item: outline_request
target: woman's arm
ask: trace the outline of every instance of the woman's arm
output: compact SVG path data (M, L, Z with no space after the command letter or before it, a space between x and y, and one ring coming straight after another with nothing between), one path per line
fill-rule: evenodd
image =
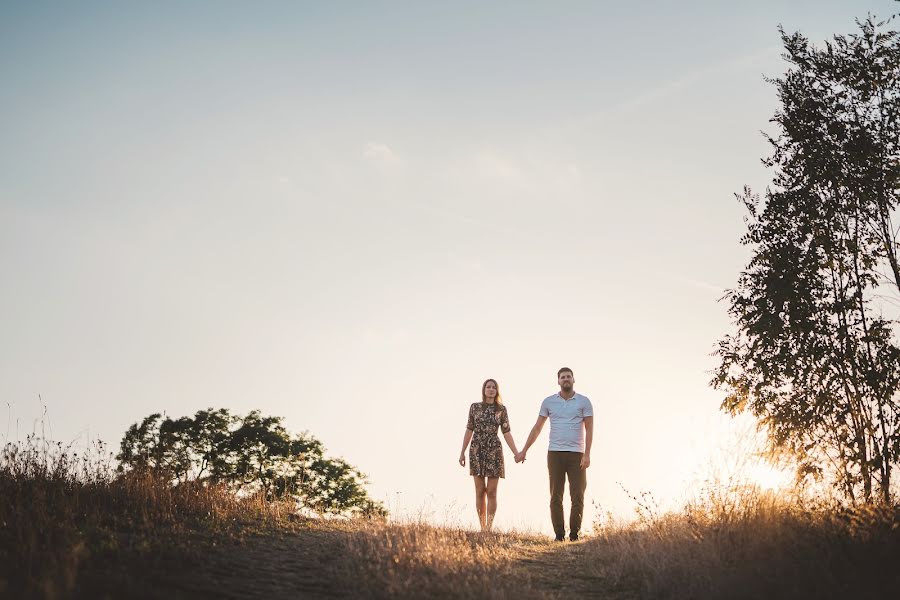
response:
M506 441L508 446L514 455L518 455L518 452L511 432L504 433L504 438Z
M473 431L467 428L465 432L464 437L462 448L459 458L459 462L461 466L465 466L465 452L470 442L473 435Z

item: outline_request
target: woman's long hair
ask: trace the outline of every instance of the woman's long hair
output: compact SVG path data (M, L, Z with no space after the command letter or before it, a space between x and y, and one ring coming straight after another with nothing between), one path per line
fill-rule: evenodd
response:
M498 408L503 406L502 400L499 388L499 385L496 380L490 378L485 380L482 386L481 394L482 396L482 402L486 404L486 398L485 391L486 387L489 382L493 382L497 391L497 393L494 402Z

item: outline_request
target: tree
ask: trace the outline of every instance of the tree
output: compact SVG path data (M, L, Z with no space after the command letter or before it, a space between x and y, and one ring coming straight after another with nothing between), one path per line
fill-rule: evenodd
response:
M193 455L193 462L197 467L196 478L202 479L207 476L213 483L227 480L230 469L228 462L228 454L229 428L234 420L227 409L212 410L199 410L195 415L192 425L189 429L191 436L189 442Z
M780 32L791 68L780 78L772 80L782 105L772 120L780 129L778 137L768 137L774 154L763 162L776 170L773 186L766 191L764 202L747 187L738 197L747 210L747 232L740 242L753 248L753 255L734 288L725 295L737 331L720 340L716 353L721 361L711 385L728 392L721 408L733 414L750 410L768 433L773 449L786 450L800 457L801 474L829 475L851 502L891 499L892 472L900 456L900 367L900 350L897 345L897 321L886 314L900 297L897 232L893 224L900 195L900 37L871 18L858 24L861 32L835 38L822 48L814 48L801 34Z
M301 505L325 513L376 516L387 514L382 504L371 499L365 489L366 476L343 460L325 457L322 443L308 434L291 436L283 426L281 417L262 416L259 411L253 411L242 417L230 415L228 409L211 409L196 411L195 416L173 419L154 413L128 429L123 438L118 458L121 470L151 470L171 479L175 485L191 480L226 485L235 493L261 493L269 500L292 498Z

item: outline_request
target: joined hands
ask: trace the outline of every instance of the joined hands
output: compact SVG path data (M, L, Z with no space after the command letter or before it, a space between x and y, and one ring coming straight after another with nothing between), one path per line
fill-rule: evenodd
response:
M515 462L517 463L521 463L525 461L526 456L526 452L524 450L515 454Z

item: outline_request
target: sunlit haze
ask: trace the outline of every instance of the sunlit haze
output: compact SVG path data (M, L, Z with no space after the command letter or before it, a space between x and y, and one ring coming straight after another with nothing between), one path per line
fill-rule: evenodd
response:
M591 398L595 411L595 439L586 497L586 528L599 511L631 516L631 493L649 491L664 504L678 503L747 426L720 413L721 394L709 388L715 340L731 329L721 297L744 265L742 209L732 196L746 184L762 191L773 176L761 164L778 98L764 78L784 71L778 27L802 31L815 42L855 29L854 18L895 13L895 2L803 1L774 2L408 3L194 3L186 5L82 3L53 7L5 3L0 12L0 396L8 406L0 434L16 440L42 425L55 440L83 444L99 437L115 448L127 426L156 411L179 417L210 406L280 415L291 432L307 431L370 476L370 492L398 516L414 515L476 527L471 477L457 462L469 408L487 377L498 380L517 444L523 444L544 397L557 391L556 369L572 367L577 391ZM506 479L500 482L496 525L549 532L546 429L521 466L506 451ZM780 475L761 468L755 478L766 488L780 485Z

